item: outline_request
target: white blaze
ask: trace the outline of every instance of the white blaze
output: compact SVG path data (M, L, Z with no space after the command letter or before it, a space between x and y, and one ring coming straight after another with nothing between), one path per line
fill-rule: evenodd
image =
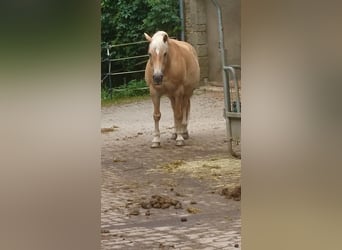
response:
M168 49L168 43L164 42L164 38L165 32L157 32L152 38L152 40L150 44L150 49L155 51L157 55L158 58L160 54L163 51L167 51ZM154 64L154 70L153 68L154 74L162 74L162 62L160 62Z

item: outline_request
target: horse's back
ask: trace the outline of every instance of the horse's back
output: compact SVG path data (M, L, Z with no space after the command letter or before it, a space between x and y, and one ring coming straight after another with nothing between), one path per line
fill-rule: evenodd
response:
M193 46L190 44L186 42L177 40L173 40L176 44L182 48L183 48L188 51L194 56L196 61L197 61L197 53Z
M200 72L199 64L196 50L194 48L192 45L186 42L172 39L172 41L177 47L177 52L181 54L173 58L177 60L177 57L182 56L184 59L185 63L184 67L181 67L181 70L186 70L186 75L185 84L189 85L194 88L199 84Z

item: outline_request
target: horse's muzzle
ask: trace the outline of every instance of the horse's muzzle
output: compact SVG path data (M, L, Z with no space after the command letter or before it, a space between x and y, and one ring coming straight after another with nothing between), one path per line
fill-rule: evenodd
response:
M158 85L162 83L163 78L163 74L155 74L154 73L153 78L154 83Z

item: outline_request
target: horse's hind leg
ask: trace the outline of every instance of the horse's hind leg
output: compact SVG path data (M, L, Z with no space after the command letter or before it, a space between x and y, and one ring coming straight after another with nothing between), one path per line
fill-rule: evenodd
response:
M188 99L184 99L182 103L186 105L184 105L183 104L181 113L182 111L181 131L180 129L183 138L186 139L190 138L189 137L187 126L189 118L190 100ZM176 121L177 119L175 113L176 115L175 106L176 108L175 102L175 98L172 97L170 98L172 107L174 114L174 131L172 134L171 139L176 140L177 136L177 135L176 126L177 128Z
M182 124L183 130L182 135L184 139L188 139L189 137L188 129L187 128L189 120L190 110L190 98L186 97L185 99L184 97L183 117Z
M182 135L184 131L182 130L184 129L183 122L183 97L176 97L175 100L174 116L175 122L176 136L176 145L178 146L182 146L186 143L184 143L184 139Z
M154 107L154 111L153 115L155 128L154 130L152 143L151 147L154 148L160 147L160 137L159 122L161 117L160 108L160 96L159 96L156 94L151 94L152 100Z
M171 105L174 115L174 128L173 128L174 130L171 137L172 140L176 140L177 136L176 131L176 124L175 109L175 98L173 97L168 98L170 99Z

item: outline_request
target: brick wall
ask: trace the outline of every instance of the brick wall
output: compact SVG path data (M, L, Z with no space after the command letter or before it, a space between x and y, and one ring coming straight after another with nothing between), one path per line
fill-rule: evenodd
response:
M194 46L198 54L199 61L201 72L200 78L201 80L201 85L208 77L208 55L207 32L207 16L206 5L205 0L184 0L184 6L185 28L185 40Z

